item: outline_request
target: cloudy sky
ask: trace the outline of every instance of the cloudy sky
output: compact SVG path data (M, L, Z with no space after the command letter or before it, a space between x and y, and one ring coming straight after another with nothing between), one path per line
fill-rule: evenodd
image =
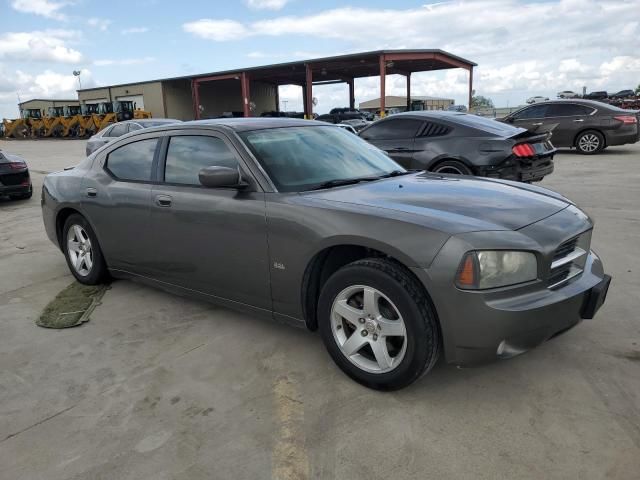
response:
M440 2L411 1L287 0L168 1L156 0L0 0L0 117L16 117L18 94L22 100L39 97L73 98L78 84L72 70L80 70L83 87L143 80L386 48L439 48L478 63L474 85L477 93L492 98L497 106L518 105L531 95L555 96L558 90L617 90L636 87L640 82L640 0L483 0ZM412 94L454 97L458 103L466 103L467 72L452 70L439 73L422 73L412 76ZM335 85L313 88L318 100L318 114L347 103L347 86ZM356 80L356 102L377 97L379 80L375 78ZM288 100L287 110L303 108L299 87L281 87L281 100ZM404 94L404 78L388 77L387 94Z

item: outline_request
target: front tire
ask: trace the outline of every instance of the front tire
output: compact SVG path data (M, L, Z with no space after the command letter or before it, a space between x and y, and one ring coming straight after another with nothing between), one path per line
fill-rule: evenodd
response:
M473 173L469 167L462 162L455 160L446 160L439 163L431 169L432 172L437 173L447 174L468 175L473 175Z
M102 283L108 278L108 272L104 258L96 236L86 219L82 216L78 214L72 214L67 219L63 227L61 241L66 260L70 270L78 282L87 285L94 285Z
M594 130L591 130L580 133L576 139L575 145L578 152L587 155L591 155L601 152L605 147L605 143L603 135L601 133Z
M318 307L319 328L324 343L333 360L349 377L368 387L381 390L396 390L409 385L428 372L435 364L439 354L440 336L435 314L422 288L404 267L388 259L370 258L350 263L333 274L327 281L321 291Z

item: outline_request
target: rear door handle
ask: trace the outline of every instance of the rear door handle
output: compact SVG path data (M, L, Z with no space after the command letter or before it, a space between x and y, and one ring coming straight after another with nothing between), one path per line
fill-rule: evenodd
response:
M584 122L584 119L575 119L572 121L577 122Z
M172 197L168 195L156 195L155 200L156 204L161 207L170 207L172 203Z
M544 124L541 122L539 123L533 123L532 126L540 126Z
M97 195L97 190L94 188L90 187L86 189L86 193L88 197L96 197Z

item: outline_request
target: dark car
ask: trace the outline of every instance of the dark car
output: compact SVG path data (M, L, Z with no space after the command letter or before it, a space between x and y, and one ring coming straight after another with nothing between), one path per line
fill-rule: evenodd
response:
M405 168L425 170L440 173L483 176L529 182L538 181L553 171L553 157L555 149L548 139L548 134L533 134L524 129L498 123L493 120L465 113L441 111L422 111L400 113L374 123L359 133L361 137L385 151Z
M608 93L605 91L595 91L587 94L583 96L584 99L599 100L600 100L608 98Z
M76 280L86 284L98 284L110 275L135 279L167 290L317 329L334 361L352 378L372 388L395 389L408 385L432 368L442 350L447 361L459 365L515 356L578 324L582 318L592 318L604 301L610 278L604 274L600 258L590 250L593 223L589 217L563 196L540 187L488 179L409 172L371 144L344 130L321 122L289 119L248 118L191 122L141 131L124 136L82 161L76 168L45 176L41 208L48 237L61 249Z
M628 89L624 90L622 90L613 94L609 95L609 98L616 99L622 99L626 98L635 97L635 93L634 90Z
M326 114L319 115L316 120L335 124L342 123L347 120L353 120L368 121L368 114L357 110L339 109L332 109L330 113Z
M0 150L0 196L8 196L12 199L27 199L32 197L32 185L29 172L28 167L24 159L16 155L10 154Z
M149 128L172 123L181 122L181 120L171 119L138 119L119 122L109 126L97 133L87 140L86 149L86 155L88 156L101 147L106 144L127 133L146 128Z
M504 122L536 132L541 131L551 131L553 144L557 147L575 147L578 152L585 154L595 154L609 146L622 145L637 142L640 138L640 132L638 122L638 111L622 109L605 103L579 99L545 102L522 108L499 120Z

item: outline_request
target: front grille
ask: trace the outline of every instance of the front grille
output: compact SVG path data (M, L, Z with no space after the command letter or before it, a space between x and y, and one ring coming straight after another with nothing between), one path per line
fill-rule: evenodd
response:
M29 180L29 176L27 172L20 172L22 173L6 174L0 175L0 184L7 186L14 186L21 185L25 181Z
M577 278L583 271L590 246L590 231L584 234L573 238L561 244L556 250L552 258L547 284L550 289L558 288L566 284L573 279Z

